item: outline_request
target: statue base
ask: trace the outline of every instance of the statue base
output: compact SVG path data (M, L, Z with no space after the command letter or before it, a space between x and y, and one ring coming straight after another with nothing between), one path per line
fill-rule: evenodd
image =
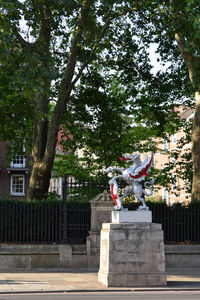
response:
M98 281L107 287L137 287L166 286L165 261L163 237L163 232L161 228L161 224L149 223L143 223L123 223L119 224L109 223L104 223L102 227L101 234L100 257L100 267L98 275Z
M152 212L148 210L143 210L139 211L112 211L112 223L130 223L145 222L152 223Z

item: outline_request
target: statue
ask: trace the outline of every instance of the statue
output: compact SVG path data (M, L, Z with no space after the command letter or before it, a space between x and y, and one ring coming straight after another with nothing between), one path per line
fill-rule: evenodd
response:
M143 204L139 206L138 210L149 210L145 203L145 195L150 197L153 193L153 189L154 179L145 182L145 179L151 166L153 159L153 153L150 158L147 154L143 163L140 159L140 154L135 154L129 155L124 153L120 159L120 160L125 161L128 163L133 163L129 167L125 169L114 167L110 167L106 169L106 172L113 172L117 171L121 173L121 175L114 176L109 182L111 191L111 195L113 200L115 204L114 209L117 210L128 210L122 207L122 202L123 198L130 194L134 194L138 200ZM125 187L123 196L120 197L118 194L118 188L117 179L122 178L129 186ZM144 189L148 189L150 191L149 193Z

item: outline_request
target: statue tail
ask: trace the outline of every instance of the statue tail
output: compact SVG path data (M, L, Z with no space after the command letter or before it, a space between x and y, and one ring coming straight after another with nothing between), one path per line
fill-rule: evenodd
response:
M144 192L145 196L151 196L153 193L153 189L154 179L151 179L153 180L144 183L144 185L145 189L144 189L143 190L143 194ZM146 192L145 188L146 189L147 189L151 192L148 192L150 193ZM149 185L152 187L147 186Z

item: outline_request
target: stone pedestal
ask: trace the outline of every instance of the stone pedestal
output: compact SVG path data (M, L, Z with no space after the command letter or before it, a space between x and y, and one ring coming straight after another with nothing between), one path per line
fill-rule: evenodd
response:
M141 222L136 223L109 223L103 224L101 232L100 259L100 267L98 277L100 283L107 287L135 287L142 286L146 287L155 286L166 286L165 263L163 236L160 224Z
M147 210L142 210L144 211L112 211L112 223L128 223L143 222L147 222L151 223L152 221L152 212Z
M106 190L104 192L99 194L94 198L90 200L91 206L91 227L90 234L87 238L87 247L88 269L91 270L98 270L99 268L100 243L100 234L102 226L103 223L107 223L111 222L111 213L113 209L113 203L114 203L109 194Z

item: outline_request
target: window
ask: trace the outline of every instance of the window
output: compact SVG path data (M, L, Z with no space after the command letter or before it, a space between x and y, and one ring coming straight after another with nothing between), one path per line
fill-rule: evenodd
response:
M172 158L172 163L175 168L177 163L177 162L175 157Z
M162 192L162 200L165 202L169 201L168 200L168 193L167 189L163 189Z
M156 167L155 166L155 158L156 154L154 154L153 157L151 165L152 168Z
M172 143L175 144L177 143L177 134L173 134L172 137Z
M21 166L21 168L25 167L26 162L25 161L25 157L22 155L20 155L16 154L12 160L11 163L11 167L16 168L20 168Z
M56 148L56 154L61 154L62 152L60 147L58 145Z
M184 143L189 142L187 140L187 136L186 132L184 132L183 139L184 139Z
M168 148L168 141L165 139L163 139L162 146L163 150L167 150Z
M22 152L21 154L17 154L13 153L11 164L11 167L14 168L25 168L26 164L26 162L25 155L22 153L25 153L25 148L23 145Z
M15 174L11 175L11 194L14 195L25 195L25 176L23 175L18 175Z
M59 178L51 178L50 181L49 192L54 192L61 196L62 196L62 179L61 177Z

